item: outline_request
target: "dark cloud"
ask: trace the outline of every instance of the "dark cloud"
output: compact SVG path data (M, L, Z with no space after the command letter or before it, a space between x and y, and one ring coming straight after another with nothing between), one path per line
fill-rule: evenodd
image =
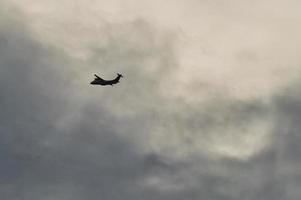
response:
M297 88L282 92L268 104L261 100L243 101L227 98L216 98L204 104L189 105L181 100L171 100L158 89L164 76L176 63L172 49L172 40L165 39L162 45L151 41L155 34L147 22L140 20L127 24L128 29L111 38L105 47L93 47L93 54L88 63L95 69L97 65L106 66L105 73L110 74L113 66L122 65L119 69L127 75L119 86L97 93L87 83L87 91L94 94L83 100L79 96L79 88L71 79L78 76L78 62L59 49L44 45L36 40L24 21L18 20L22 14L11 8L1 11L0 36L0 107L0 189L1 199L7 200L16 199L32 200L45 199L171 199L216 199L220 200L233 199L298 199L301 195L299 191L300 182L300 125L299 120L301 99ZM270 120L272 114L273 124L272 141L269 145L246 160L226 157L213 157L209 154L186 150L181 159L172 157L174 150L181 152L183 148L199 145L195 141L217 130L220 137L224 134L222 130L231 127L240 127L243 131L254 121ZM149 145L149 139L158 127L162 128L167 147L144 150L141 146ZM147 71L140 66L149 66L150 62L167 68ZM173 138L180 138L182 146L169 148ZM128 40L129 35L133 30L139 40ZM241 136L233 134L230 139L234 140ZM236 134L246 134L242 131Z
M140 173L136 166L143 167L143 163L137 154L132 150L127 141L123 141L116 135L113 122L108 112L100 106L96 108L86 108L81 119L68 130L61 130L55 126L57 121L64 116L70 107L74 96L74 91L70 90L70 83L68 79L72 77L72 63L63 53L56 49L43 47L40 43L34 40L25 25L4 14L5 19L0 29L1 73L0 83L1 97L1 156L1 195L3 199L47 199L51 198L66 199L81 199L92 192L105 199L110 199L112 194L120 198L134 187L128 183ZM64 75L66 68L71 74ZM93 199L97 196L92 196L87 199Z

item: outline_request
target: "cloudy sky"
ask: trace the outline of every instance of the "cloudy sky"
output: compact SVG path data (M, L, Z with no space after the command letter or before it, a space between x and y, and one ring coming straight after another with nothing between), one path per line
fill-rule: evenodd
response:
M277 199L299 200L301 196L301 145L301 76L301 27L301 2L294 0L164 0L63 0L59 1L45 0L1 0L0 6L0 195L3 200L163 200L273 200ZM125 76L120 83L112 87L93 86L89 84L95 72L106 79L115 78L117 71Z

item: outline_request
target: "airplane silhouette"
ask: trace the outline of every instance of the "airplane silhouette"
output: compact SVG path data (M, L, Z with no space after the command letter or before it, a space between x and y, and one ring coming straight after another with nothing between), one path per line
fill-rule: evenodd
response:
M101 86L109 85L113 86L113 85L118 83L121 77L123 77L122 74L117 73L117 77L115 79L109 80L105 80L101 78L95 74L94 75L96 78L89 84L96 85L103 85Z

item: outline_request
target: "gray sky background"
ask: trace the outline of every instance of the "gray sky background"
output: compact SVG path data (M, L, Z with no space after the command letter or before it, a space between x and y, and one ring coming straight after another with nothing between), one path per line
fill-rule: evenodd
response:
M0 195L2 200L92 200L96 199L111 200L155 199L190 200L250 200L301 199L300 142L301 95L299 91L300 86L301 18L299 1L215 0L187 0L167 1L151 0L80 1L3 0L0 5ZM94 72L108 79L114 77L117 71L125 76L115 87L97 87L89 85Z

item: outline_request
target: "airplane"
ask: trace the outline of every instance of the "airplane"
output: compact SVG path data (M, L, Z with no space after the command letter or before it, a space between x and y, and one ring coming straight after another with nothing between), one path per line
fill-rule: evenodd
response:
M109 85L113 86L113 85L118 83L120 79L121 78L123 77L122 74L117 73L117 77L115 79L109 80L105 80L101 78L95 74L94 73L95 79L89 84L96 85L103 85L101 86Z

